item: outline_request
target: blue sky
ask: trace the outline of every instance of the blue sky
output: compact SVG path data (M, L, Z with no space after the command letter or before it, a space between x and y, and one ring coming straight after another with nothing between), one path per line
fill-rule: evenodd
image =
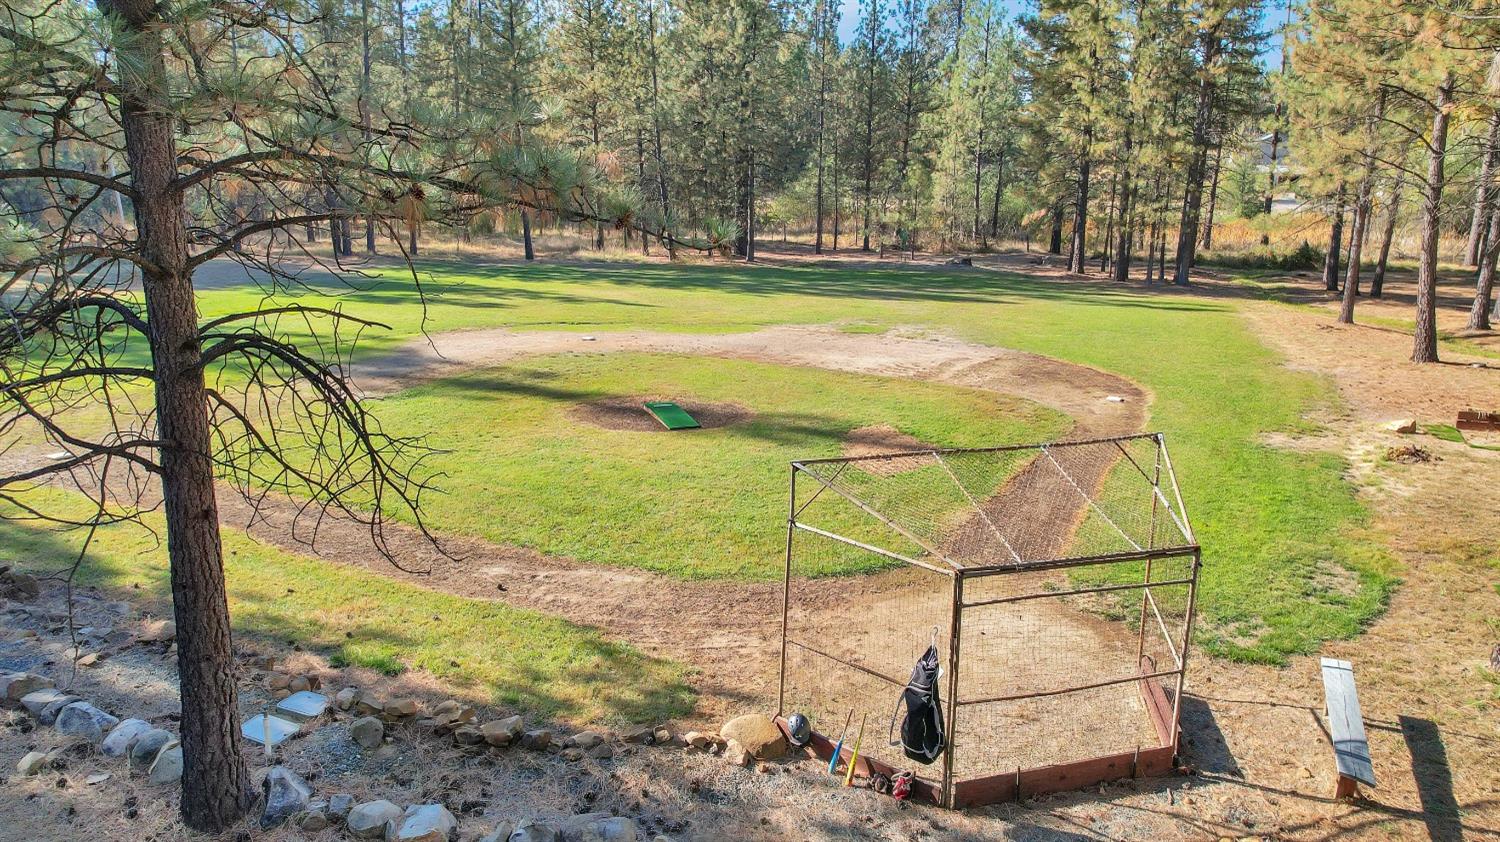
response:
M1268 68L1275 69L1281 65L1281 36L1279 30L1285 20L1287 0L1267 0L1263 19L1265 30L1270 33L1262 44L1261 59ZM841 41L846 44L852 40L858 27L860 10L860 0L842 0L839 33ZM1003 0L1002 5L1012 21L1028 6L1027 0Z

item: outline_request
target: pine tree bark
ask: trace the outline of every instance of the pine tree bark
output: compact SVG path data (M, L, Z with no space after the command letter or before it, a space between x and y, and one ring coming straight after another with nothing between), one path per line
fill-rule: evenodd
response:
M1404 174L1399 172L1393 186L1379 253L1371 283L1370 296L1375 299L1383 297L1383 286L1399 213L1400 196L1404 185Z
M1468 266L1479 266L1486 239L1486 221L1494 201L1494 185L1495 169L1500 163L1500 109L1495 109L1489 120L1489 129L1477 185L1475 199L1466 251L1466 261Z
M1051 223L1051 227L1048 251L1054 255L1060 255L1062 247L1062 235L1063 209L1060 205L1053 208Z
M1485 239L1486 244L1481 259L1481 265L1477 277L1476 290L1467 325L1468 330L1491 330L1491 302L1494 291L1497 266L1500 261L1500 209L1491 208L1488 228Z
M1210 128L1214 109L1216 87L1209 77L1200 82L1193 126L1192 148L1193 153L1189 160L1183 204L1179 226L1174 283L1178 285L1189 285L1191 270L1195 262L1197 239L1206 170ZM1218 52L1221 47L1216 33L1211 31L1199 36L1204 45L1203 65L1208 66L1217 61Z
M1073 223L1068 271L1077 274L1084 274L1086 270L1086 233L1090 184L1091 162L1086 151L1080 162L1076 188ZM1085 150L1091 146L1092 128L1085 131Z
M1212 249L1217 196L1221 175L1223 152L1223 144L1221 141L1216 148L1215 161L1211 180L1208 205L1206 213L1202 222L1201 241L1201 248L1207 251Z
M1326 292L1338 292L1343 239L1344 217L1344 200L1345 186L1340 182L1334 198L1335 208L1330 227L1329 244L1325 257L1323 276Z
M1446 149L1455 79L1450 70L1435 91L1434 113L1429 142L1429 164L1424 189L1416 309L1416 327L1414 332L1412 362L1423 363L1439 361L1436 322L1437 251L1440 228L1441 201L1445 180Z
M98 0L99 10L116 18L129 36L118 41L122 61L129 61L134 72L120 75L119 105L132 181L138 252L152 268L142 274L154 371L158 435L166 444L160 451L160 474L177 640L182 719L180 723L184 765L181 811L186 824L197 831L219 832L239 820L255 797L239 744L237 692L215 496L208 405L200 359L197 310L188 262L189 242L184 223L184 198L174 184L178 160L171 106L167 100L163 8L150 0Z

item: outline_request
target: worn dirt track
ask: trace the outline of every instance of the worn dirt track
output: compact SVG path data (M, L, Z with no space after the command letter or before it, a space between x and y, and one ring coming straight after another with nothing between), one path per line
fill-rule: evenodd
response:
M598 628L649 653L681 660L700 671L693 684L702 695L697 715L710 720L766 695L779 645L781 583L691 582L651 573L592 564L470 538L450 537L443 542L451 557L436 551L416 530L395 524L386 540L409 573L396 568L375 551L366 525L325 517L314 536L297 521L298 507L290 500L264 499L256 511L228 489L221 497L221 517L226 523L244 527L259 540L469 598L489 599L544 612ZM591 342L574 332L519 333L505 330L465 331L436 335L360 365L352 372L356 383L370 395L388 394L422 381L538 354L638 351L707 355L939 382L1024 397L1075 418L1072 438L1117 435L1140 431L1149 399L1139 387L1115 375L1045 357L948 339L844 334L828 329L781 327L750 333L712 336L657 333L602 333ZM820 582L829 611L847 611L904 585L901 572Z

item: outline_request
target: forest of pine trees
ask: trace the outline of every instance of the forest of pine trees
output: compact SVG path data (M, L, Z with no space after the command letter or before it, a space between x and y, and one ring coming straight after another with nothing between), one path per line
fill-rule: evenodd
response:
M1257 0L1032 0L1017 17L995 0L442 0L297 0L276 37L247 24L212 46L249 68L256 56L296 42L323 92L363 125L363 138L378 147L381 128L413 127L416 139L394 151L413 169L458 164L453 145L429 140L464 136L464 150L497 163L494 194L456 199L439 191L408 191L362 215L357 190L297 188L339 218L301 231L342 255L379 250L378 226L401 238L403 251L421 254L424 226L461 238L500 230L522 238L531 257L533 232L565 224L598 249L609 243L649 252L686 248L754 259L756 241L795 235L816 253L984 250L1005 242L1053 252L1070 270L1185 284L1200 250L1213 250L1216 219L1258 216L1282 193L1327 219L1327 227L1267 245L1266 260L1316 253L1330 291L1346 291L1346 321L1359 294L1381 295L1393 238L1413 231L1424 290L1431 291L1443 236L1464 240L1463 259L1477 274L1472 327L1487 327L1496 253L1494 185L1500 148L1500 26L1496 17L1414 0L1315 0L1272 8ZM11 225L26 225L48 202L22 181L0 187ZM126 169L119 152L60 145L102 172ZM222 199L252 216L275 199L249 191ZM1418 320L1422 345L1431 345L1429 313Z

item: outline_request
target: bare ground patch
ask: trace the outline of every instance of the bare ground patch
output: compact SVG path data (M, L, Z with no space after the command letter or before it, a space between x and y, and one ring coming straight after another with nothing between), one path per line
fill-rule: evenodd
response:
M844 457L862 457L932 450L933 446L885 424L879 424L851 430L844 439L841 452ZM856 468L881 476L889 476L918 469L935 463L930 455L915 452L911 455L888 459L872 460L855 463Z
M576 405L568 411L568 416L578 422L610 430L636 432L668 432L667 428L645 409L645 402L674 401L691 415L704 430L740 425L753 420L754 414L748 408L732 403L712 403L657 395L651 396L610 397Z

